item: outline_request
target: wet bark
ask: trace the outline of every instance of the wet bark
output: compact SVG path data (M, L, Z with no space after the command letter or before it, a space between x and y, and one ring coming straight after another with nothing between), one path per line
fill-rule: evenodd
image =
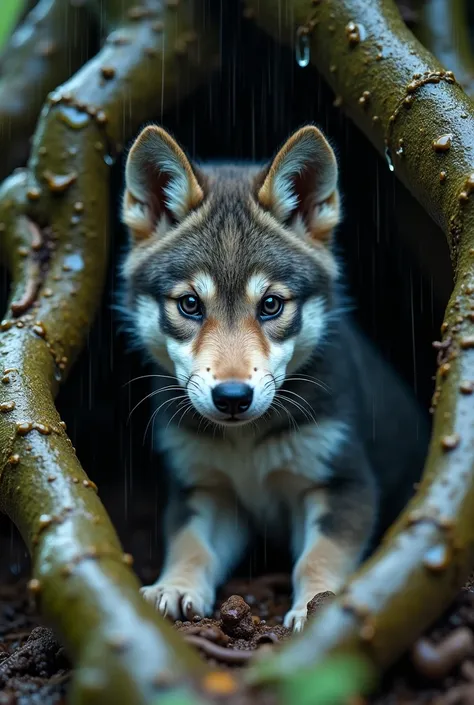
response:
M13 168L26 163L30 147L29 140L48 92L54 89L78 70L96 48L96 34L89 14L83 5L66 0L40 0L21 22L3 51L0 63L0 147L3 157L0 169L0 179L8 175Z
M207 76L215 63L213 35L208 25L205 33L197 24L198 8L188 1L161 11L161 4L149 2L145 13L133 13L134 3L122 0L116 3L110 25L117 27L98 55L48 97L35 133L28 168L14 173L0 188L0 251L13 279L8 312L0 327L0 508L16 522L32 556L33 576L30 586L42 612L64 643L78 668L71 698L73 703L148 703L174 679L198 675L204 669L200 658L139 595L137 580L97 494L97 489L82 469L54 404L54 395L84 343L102 293L108 261L109 213L109 168L125 141L131 138L140 125L174 103Z
M252 680L281 677L297 666L314 664L334 650L367 655L380 667L388 667L447 606L471 572L474 560L474 463L473 459L474 431L474 206L474 158L473 105L453 75L445 71L435 58L418 42L404 24L392 0L293 0L276 13L272 0L250 0L246 4L260 26L285 42L295 42L296 32L303 45L307 36L310 47L310 58L336 92L337 99L420 202L442 228L450 246L455 284L444 319L434 399L434 427L422 483L414 499L387 535L381 547L349 583L343 595L312 623L301 638L293 641L263 670L254 669L248 676Z

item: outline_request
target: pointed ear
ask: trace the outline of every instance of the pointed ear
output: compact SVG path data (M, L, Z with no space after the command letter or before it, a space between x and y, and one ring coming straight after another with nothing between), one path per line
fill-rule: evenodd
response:
M307 126L300 129L290 137L277 154L258 189L257 198L261 206L268 210L282 223L289 224L299 217L309 235L314 239L320 241L327 241L340 219L339 195L337 186L338 172L336 157L330 145L321 132L315 126Z
M204 192L188 159L176 141L164 130L157 126L147 126L138 136L128 155L125 172L126 185L122 209L122 220L128 226L135 241L141 241L152 236L160 219L165 216L172 222L180 221L203 201Z

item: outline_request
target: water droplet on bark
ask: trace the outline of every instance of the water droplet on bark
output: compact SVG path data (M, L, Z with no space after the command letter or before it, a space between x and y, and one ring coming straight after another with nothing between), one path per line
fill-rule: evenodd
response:
M395 168L392 159L390 149L386 146L385 152L385 156L388 167L391 172L395 172Z
M451 559L451 553L449 549L446 545L436 545L432 547L424 554L423 561L424 566L429 570L433 572L441 572L449 566Z
M307 32L304 28L298 28L296 36L295 51L297 64L302 68L307 67L310 61L310 45L309 38Z
M455 449L459 445L460 437L456 432L452 434L443 436L441 439L441 445L443 449L447 451Z
M453 134L445 134L433 141L433 149L437 152L445 152L449 150L452 144L452 140Z
M49 189L54 193L63 193L76 181L77 177L77 173L73 172L69 174L63 175L54 174L48 170L43 173L44 178L47 182Z
M78 130L84 128L89 122L89 116L86 112L80 111L76 108L71 106L62 106L60 111L58 114L58 118L63 122L70 128Z

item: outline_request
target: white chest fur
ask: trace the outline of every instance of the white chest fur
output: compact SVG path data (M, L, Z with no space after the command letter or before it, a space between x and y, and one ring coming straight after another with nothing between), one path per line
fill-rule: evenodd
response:
M291 504L296 501L301 492L315 484L324 483L329 479L331 472L327 463L336 454L347 437L347 428L344 423L329 418L317 424L307 425L297 431L286 432L260 441L252 429L243 428L230 431L224 439L201 435L183 429L169 428L158 435L159 448L169 453L173 471L185 486L201 485L230 484L243 505L258 519L271 517L273 507L282 501Z

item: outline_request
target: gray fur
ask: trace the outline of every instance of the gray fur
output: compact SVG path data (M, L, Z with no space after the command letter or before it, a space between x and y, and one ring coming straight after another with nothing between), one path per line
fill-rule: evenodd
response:
M207 190L204 204L167 232L162 239L156 237L141 246L146 254L135 267L129 267L125 283L131 320L140 295L150 296L160 304L160 324L167 335L174 335L173 328L167 323L163 303L172 287L200 271L209 273L216 284L221 315L229 327L239 318L247 280L254 272L263 272L273 279L284 282L296 295L298 306L290 326L283 335L295 336L302 326L301 309L309 298L319 295L324 301L326 328L323 338L303 367L292 373L276 393L285 410L272 408L256 422L253 434L255 449L273 439L328 419L344 421L349 430L337 453L328 461L327 510L319 522L321 531L335 540L353 546L360 559L377 533L395 518L409 497L421 470L428 440L428 424L411 393L356 326L345 310L339 284L321 260L319 247L313 251L286 227L256 209L255 192L264 175L256 165L203 166L195 171ZM232 434L218 425L205 421L196 413L176 414L177 405L172 403L161 408L158 425L163 429L170 423L200 438L232 440ZM171 391L157 396L160 404L177 394ZM186 520L183 512L173 532ZM235 453L239 452L239 434L235 438ZM170 380L164 380L156 389L165 387ZM292 402L298 399L303 409ZM168 459L173 471L173 456ZM283 511L277 510L279 522Z

